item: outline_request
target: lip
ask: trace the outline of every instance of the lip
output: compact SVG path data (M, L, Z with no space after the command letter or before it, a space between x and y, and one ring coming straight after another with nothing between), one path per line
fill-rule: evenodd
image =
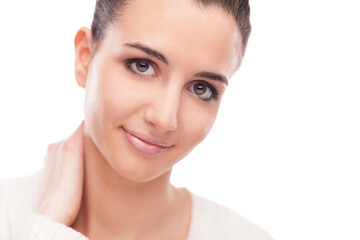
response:
M123 130L125 136L131 145L137 150L142 153L150 155L155 155L160 154L164 152L173 145L166 142L161 139L137 132L126 129L123 127L120 128Z

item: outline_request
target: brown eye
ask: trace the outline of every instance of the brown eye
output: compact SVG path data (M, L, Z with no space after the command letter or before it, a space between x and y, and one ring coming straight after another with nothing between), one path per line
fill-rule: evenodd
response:
M194 93L197 97L204 101L210 101L216 99L217 95L217 92L215 88L209 84L205 82L200 81L193 84L189 87L189 90Z
M194 92L198 95L202 95L206 93L207 87L208 86L204 86L206 85L202 83L198 83L194 85Z
M130 71L138 75L140 75L146 77L155 77L156 75L156 73L155 68L154 68L152 63L147 60L141 59L128 59L130 60L126 60L125 65Z
M145 62L137 62L136 65L137 70L140 72L146 72L149 68L149 64Z

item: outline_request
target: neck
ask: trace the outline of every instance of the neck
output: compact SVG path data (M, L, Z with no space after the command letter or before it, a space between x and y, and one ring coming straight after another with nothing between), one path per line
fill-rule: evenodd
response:
M163 224L166 216L170 210L170 206L174 205L176 192L169 182L171 170L161 176L149 182L141 183L131 181L119 175L114 170L104 158L98 150L96 146L89 136L85 136L84 148L85 154L84 185L82 203L78 216L72 227L91 239L109 239L123 237L122 239L139 237L143 232L151 232L151 229L156 229L155 225Z

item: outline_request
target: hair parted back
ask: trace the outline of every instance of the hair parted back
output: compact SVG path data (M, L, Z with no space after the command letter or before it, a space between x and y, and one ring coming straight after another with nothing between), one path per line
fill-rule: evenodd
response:
M209 7L214 6L222 8L226 12L232 15L240 30L242 38L243 50L244 54L247 45L248 39L251 33L250 12L249 0L191 0L197 3L204 7ZM130 0L96 0L95 10L91 27L93 40L96 45L101 42L107 29L113 22L121 13L122 8L123 8L132 1Z

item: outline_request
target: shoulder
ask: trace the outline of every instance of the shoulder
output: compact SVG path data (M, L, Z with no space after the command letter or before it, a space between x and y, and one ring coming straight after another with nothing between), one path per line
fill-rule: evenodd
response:
M40 171L27 176L18 178L10 179L0 179L0 188L1 196L0 201L3 207L5 204L7 208L18 208L20 205L22 209L27 209L32 210L40 192L40 181L41 173Z
M40 177L41 172L38 172L31 175L24 177L12 179L0 179L0 239L3 239L2 237L16 232L15 228L22 225L27 215L33 211L38 200L40 191ZM11 239L10 237L4 239Z
M241 239L248 240L272 240L273 238L262 229L256 225L241 216L229 208L209 200L190 193L193 202L192 205L192 216L189 240L208 240L212 239L237 240Z

